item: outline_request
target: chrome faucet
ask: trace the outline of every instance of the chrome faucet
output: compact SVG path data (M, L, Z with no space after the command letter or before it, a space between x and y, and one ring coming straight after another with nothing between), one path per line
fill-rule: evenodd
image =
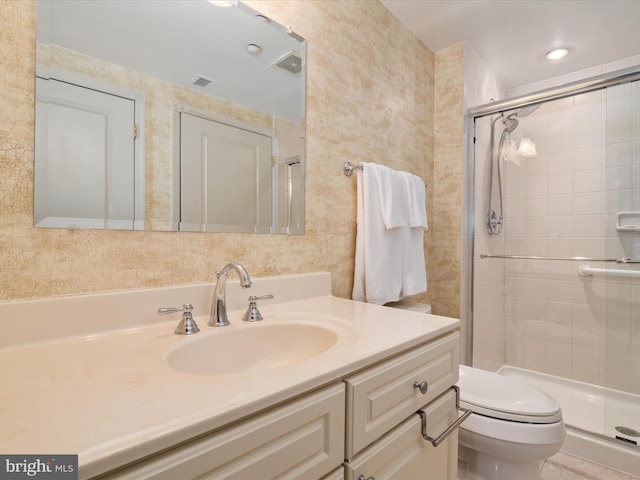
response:
M233 269L237 272L240 278L240 283L242 288L247 288L251 287L252 283L247 271L241 264L234 262L230 262L220 271L216 271L217 281L213 298L210 318L208 324L210 326L222 327L230 324L227 317L226 306L226 293L225 295L227 277L230 270Z

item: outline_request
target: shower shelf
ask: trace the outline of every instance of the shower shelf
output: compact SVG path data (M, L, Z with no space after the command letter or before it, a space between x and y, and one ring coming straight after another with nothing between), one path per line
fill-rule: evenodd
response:
M624 213L617 213L617 217L616 230L620 232L640 232L640 212L626 212Z

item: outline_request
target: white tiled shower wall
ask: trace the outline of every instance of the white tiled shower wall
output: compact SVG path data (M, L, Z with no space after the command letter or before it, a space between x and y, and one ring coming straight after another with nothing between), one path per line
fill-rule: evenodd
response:
M486 365L475 365L490 370L495 370L504 364L504 305L497 300L503 296L504 271L493 271L481 276L478 294L481 298L482 306L496 306L487 314L479 314L480 321L474 324L473 339L475 352L474 357L480 357L486 360ZM474 217L472 200L477 195L486 197L484 183L475 181L472 175L474 158L472 143L467 141L470 137L468 129L473 127L472 122L465 122L465 147L463 151L465 155L463 174L463 213L464 223L462 231L463 235L463 254L460 297L463 301L463 308L461 309L462 321L468 324L471 314L470 296L473 290L472 265L473 254L472 249L474 230ZM469 46L464 46L464 90L465 112L471 107L488 103L492 100L497 100L506 97L506 90L489 69ZM481 226L475 234L486 237L486 231ZM466 347L461 360L470 363L471 359L467 359ZM481 202L476 199L475 204L477 209ZM481 159L479 163L483 164L487 159ZM489 139L488 132L483 138ZM467 339L463 339L465 348ZM476 222L481 221L476 217Z
M520 159L520 165L505 161L506 222L503 235L488 237L485 226L486 208L487 162L481 159L476 166L475 259L482 253L551 256L626 257L640 258L640 234L615 231L616 212L640 211L640 121L632 119L640 117L640 88L627 85L604 92L591 93L543 104L536 112L521 120L514 137L528 135L536 141L538 157ZM580 262L501 260L475 260L474 274L474 365L492 370L505 363L620 389L640 393L640 279L604 276L582 277L576 272ZM479 152L488 152L489 118L478 124ZM637 58L601 68L592 75L632 65ZM578 72L573 78L562 77L560 83L591 75ZM592 263L594 267L616 268L616 264ZM526 92L548 87L548 83L535 88L528 86ZM497 138L502 130L498 121Z

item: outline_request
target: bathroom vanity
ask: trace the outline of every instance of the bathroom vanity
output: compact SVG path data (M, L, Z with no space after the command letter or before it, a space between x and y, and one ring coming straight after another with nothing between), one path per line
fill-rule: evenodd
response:
M0 394L0 452L28 454L79 453L80 479L295 478L359 479L408 478L456 479L457 437L455 431L436 447L422 437L436 438L458 418L454 385L458 376L459 320L355 302L331 296L329 273L255 279L251 292L230 283L227 293L231 326L213 328L206 325L213 285L200 285L6 304L0 304L1 333L6 345L0 351L0 368L5 385ZM170 302L194 303L194 316L202 332L187 336L172 334L179 318L157 317L154 311ZM255 323L241 321L249 294L274 294L274 299L259 305L265 319ZM43 341L37 327L45 328L45 311L66 338ZM11 321L18 314L32 319L33 335L15 331ZM86 325L87 312L94 312L93 328ZM65 312L72 318L57 317Z

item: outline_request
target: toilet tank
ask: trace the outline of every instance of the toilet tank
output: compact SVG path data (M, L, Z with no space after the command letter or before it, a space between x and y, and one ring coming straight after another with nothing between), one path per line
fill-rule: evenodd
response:
M430 314L431 312L431 305L423 303L412 301L406 300L402 300L398 302L390 302L384 305L390 307L413 311L421 313Z

